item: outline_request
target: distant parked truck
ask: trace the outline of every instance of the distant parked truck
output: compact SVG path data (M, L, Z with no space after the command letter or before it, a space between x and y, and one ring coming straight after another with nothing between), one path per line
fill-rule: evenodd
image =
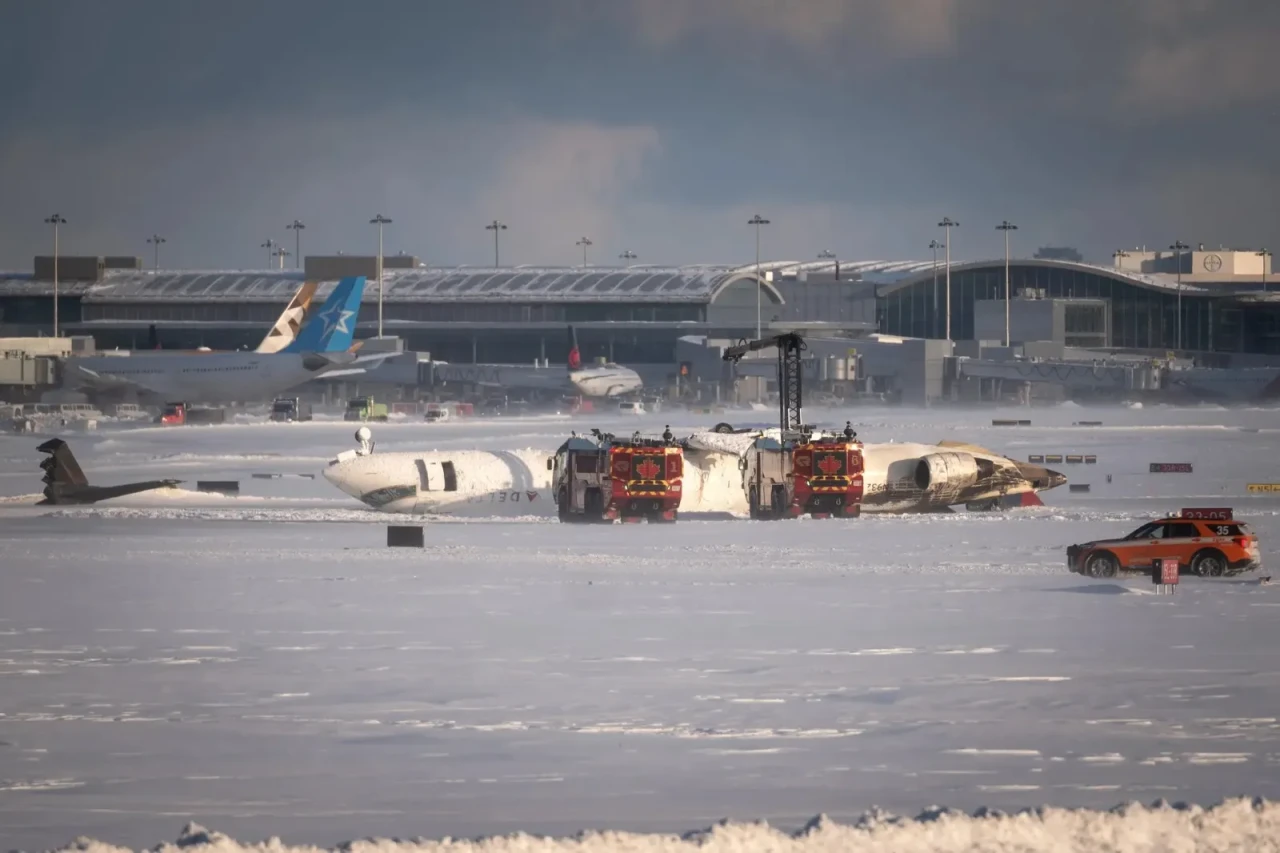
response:
M166 403L158 419L161 424L166 425L211 424L226 422L225 410L220 408L193 408L184 402L172 402Z
M273 403L270 420L278 422L312 421L312 404L297 397L277 398Z
M388 420L388 406L384 403L376 403L372 397L353 397L348 401L346 410L344 414L344 421L380 421L384 422Z

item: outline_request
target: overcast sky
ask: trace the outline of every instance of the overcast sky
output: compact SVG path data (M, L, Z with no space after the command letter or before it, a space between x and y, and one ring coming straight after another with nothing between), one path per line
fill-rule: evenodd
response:
M941 216L958 219L953 256L971 259L1001 255L1000 220L1015 221L1014 255L1030 255L1039 245L1071 245L1107 263L1114 248L1184 241L1246 246L1279 245L1280 79L1273 53L1280 23L1276 0L380 0L213 0L177 3L166 0L0 0L0 267L23 270L52 244L45 216L62 213L64 252L150 255L146 237L163 234L162 267L266 267L268 238L294 249L287 222L304 220L303 253L374 251L373 214L390 216L385 250L414 252L429 264L492 264L491 219L501 218L503 263L580 264L579 238L590 237L592 263L614 263L625 248L647 263L745 262L754 259L753 213L772 220L761 232L765 258L809 259L825 248L851 259L927 258Z

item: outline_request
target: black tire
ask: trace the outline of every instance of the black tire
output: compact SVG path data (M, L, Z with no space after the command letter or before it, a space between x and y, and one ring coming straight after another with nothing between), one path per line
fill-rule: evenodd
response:
M1087 558L1085 565L1085 574L1090 577L1099 578L1111 578L1116 576L1118 572L1118 560L1110 552L1100 551L1092 554Z
M720 422L714 428L714 432L722 434L730 434L734 432L734 429L732 425L726 422Z
M760 519L761 515L758 490L756 486L752 485L749 489L748 499L749 503L749 516L752 520L756 520Z
M1200 577L1220 577L1226 574L1228 566L1226 558L1221 552L1211 549L1207 549L1196 554L1190 564L1191 572Z
M607 521L604 517L604 503L602 493L597 489L589 489L584 496L584 520L588 523L604 523Z
M771 491L771 498L770 517L774 519L780 519L784 518L787 509L786 490L784 485L778 484L773 484Z
M558 519L563 523L571 523L573 519L569 506L568 494L562 489L557 497Z

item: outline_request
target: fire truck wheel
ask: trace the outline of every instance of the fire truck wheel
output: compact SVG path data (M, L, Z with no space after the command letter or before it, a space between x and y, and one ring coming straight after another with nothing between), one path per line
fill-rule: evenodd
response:
M756 486L749 487L749 515L751 519L758 520L761 516L758 491Z
M786 491L784 486L780 485L773 485L771 489L771 516L776 519L782 519L785 515L787 507Z
M648 523L655 524L674 523L676 520L676 515L673 511L671 518L666 518L664 512L658 511L649 514L647 517Z
M1110 578L1116 575L1118 567L1118 562L1114 556L1108 552L1102 551L1090 555L1086 564L1086 572L1088 576L1096 578Z
M730 434L734 432L734 429L732 425L726 422L720 422L714 428L714 432L722 434Z
M590 489L586 491L584 498L584 519L589 523L603 523L607 520L604 517L604 504L601 492L597 489Z
M1200 577L1221 577L1226 571L1226 561L1223 555L1215 550L1204 550L1196 554L1191 560L1191 572Z
M557 507L559 520L564 523L570 523L572 520L572 515L569 509L569 502L566 492L562 490L557 497Z

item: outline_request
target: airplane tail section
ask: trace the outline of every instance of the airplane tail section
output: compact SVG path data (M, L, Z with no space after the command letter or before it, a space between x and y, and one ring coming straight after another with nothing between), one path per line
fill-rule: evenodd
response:
M40 505L56 504L91 504L98 501L176 485L182 481L169 479L124 484L113 486L91 486L66 442L57 438L52 438L39 446L37 450L50 455L39 464L45 473L43 479L45 487Z
M573 326L568 326L569 346L567 366L569 371L581 370L582 366L581 356L577 340L576 332Z
M296 339L304 324L306 315L318 286L316 282L307 281L303 284L270 330L257 347L255 352L269 354L281 351Z
M43 479L45 484L44 497L40 504L58 503L63 494L88 486L87 479L66 442L57 438L53 438L38 446L38 451L50 455L39 464L45 473Z
M364 275L341 279L321 308L303 324L296 338L280 351L286 352L346 352L352 345L362 297L366 281Z

